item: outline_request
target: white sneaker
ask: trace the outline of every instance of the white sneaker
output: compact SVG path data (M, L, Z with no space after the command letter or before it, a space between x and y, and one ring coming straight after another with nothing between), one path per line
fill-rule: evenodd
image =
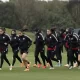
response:
M69 69L72 69L73 67L74 66L70 66Z
M59 61L57 65L54 66L57 67L61 67L60 60Z
M12 64L9 69L11 72L12 68Z
M55 68L51 67L49 69L51 70Z
M67 64L63 66L68 67L69 67L69 64Z
M60 61L60 59L58 63L59 67L61 67Z
M2 69L3 68L0 68L0 72Z

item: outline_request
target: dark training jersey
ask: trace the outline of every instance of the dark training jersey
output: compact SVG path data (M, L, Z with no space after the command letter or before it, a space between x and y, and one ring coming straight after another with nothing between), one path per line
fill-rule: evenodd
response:
M79 34L78 43L78 48L80 54L80 36Z
M0 35L0 52L3 51L8 48L8 44L10 43L10 39L8 35L7 34L4 34Z
M31 46L32 42L32 40L27 36L25 35L21 35L23 36L19 36L19 46L20 50L26 50Z
M10 39L11 37L10 42L10 44L13 50L14 49L18 49L19 47L19 39L17 35L15 34L16 35L11 35Z
M36 35L35 42L34 43L36 46L36 48L43 48L45 44L44 40L45 42L44 37L42 34L43 33L39 33L37 34Z
M59 34L57 38L58 38L58 43L59 45L63 44L64 40L63 34Z
M45 40L47 41L45 41L48 48L48 50L50 50L55 49L56 45L57 45L58 41L55 35L53 34L49 35L48 35Z
M66 44L66 45L69 49L70 48L74 50L77 49L78 45L78 38L74 33L72 36L68 35L67 34L65 38Z

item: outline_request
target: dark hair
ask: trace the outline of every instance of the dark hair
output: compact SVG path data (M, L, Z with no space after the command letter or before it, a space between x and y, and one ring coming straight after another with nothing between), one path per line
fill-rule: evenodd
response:
M74 32L74 29L73 28L69 28L68 32L69 31L70 32Z
M0 27L0 29L4 31L5 33L6 29L4 28Z
M6 28L3 28L4 33L6 30Z
M55 27L54 27L50 29L52 33L54 33L56 29Z
M14 30L13 28L12 31L16 32L15 28Z
M42 30L37 28L36 27L35 32L40 33L41 31Z
M78 32L78 35L80 35L80 29Z
M63 34L66 30L62 28L61 30L60 28L60 30Z
M71 36L74 32L74 29L73 28L69 28L68 32Z

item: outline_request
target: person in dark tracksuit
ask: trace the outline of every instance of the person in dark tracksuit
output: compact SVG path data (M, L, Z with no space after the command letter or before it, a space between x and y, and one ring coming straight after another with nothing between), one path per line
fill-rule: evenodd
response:
M63 49L64 39L65 33L64 35L65 30L63 29L62 28L58 34L58 38L57 36L58 40L57 50L56 55L57 53L57 58L60 62L60 65L57 65L60 67L62 64L62 54L60 53L63 53Z
M56 66L60 67L62 63L62 57L61 52L62 48L61 44L62 44L61 38L57 32L56 33L56 28L54 26L52 29L52 33L56 38L58 42L57 41L56 48L55 55L57 58L59 62L57 66L56 64Z
M12 65L13 67L16 61L16 57L21 64L22 66L22 61L18 55L19 49L19 39L17 35L16 34L16 30L12 30L11 33L11 38L10 36L11 40L10 38L10 43L13 53L13 60Z
M53 57L57 54L55 53L56 51L56 46L58 42L58 41L54 34L52 34L52 30L53 32L52 28L51 30L47 30L46 42L47 48L47 53L48 61L50 65L50 69L55 69L53 67L52 60L58 62L60 62L55 58Z
M68 48L69 50L68 42L64 40L64 46L66 50L67 54L67 64L63 66L68 67L69 67L70 60L69 59L69 53ZM76 67L77 66L76 57L74 55L74 67ZM67 35L68 37L69 33L69 29L70 28L66 29L66 34L65 39ZM76 35L77 40L79 36L77 35L79 34L74 33L73 33L75 37Z
M42 59L44 65L43 68L46 68L46 64L45 61L49 62L48 61L48 60L46 56L45 55L45 46L44 48L45 44L45 40L43 34L42 35L41 30L37 29L36 30L36 36L34 44L35 44L35 61L34 68L37 64L37 62L39 62L38 67L39 69L41 67L41 63L39 57L38 59L39 52Z
M68 34L65 38L66 43L67 41L68 49L68 55L70 63L68 64L70 64L69 69L72 69L73 68L73 64L76 59L77 64L78 62L78 38L75 34L74 36L74 30L71 28L69 28ZM74 56L75 56L75 57L74 58Z
M79 37L78 40L78 45L79 43L78 48L78 69L80 69L80 29L78 32Z
M63 65L66 67L69 67L69 61L68 52L68 48L67 41L65 41L65 39L68 34L68 29L66 29L66 31L64 41L64 47L67 53L67 64Z
M8 51L8 45L10 41L10 40L9 36L4 33L5 32L3 28L0 28L0 48L1 60L0 71L2 68L4 60L7 62L10 68L8 69L12 70L12 68L10 64L9 60L8 60L6 55Z
M6 36L10 38L10 37L7 33L6 35L6 30L7 29L3 28L4 33ZM5 54L8 54L8 44L6 44L6 49ZM5 58L4 60L9 64L8 60Z
M23 30L19 30L19 34L18 32L19 36L19 46L21 57L26 69L23 71L29 71L30 63L26 58L28 54L28 51L31 45L32 45L32 41L30 37L29 37L23 33Z

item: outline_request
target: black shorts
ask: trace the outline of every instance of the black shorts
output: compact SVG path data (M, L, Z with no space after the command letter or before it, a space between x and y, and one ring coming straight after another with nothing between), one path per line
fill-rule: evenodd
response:
M53 57L51 56L55 57L56 53L56 51L52 50L47 50L47 56L50 56Z
M13 53L14 52L18 52L19 50L19 48L17 46L16 48L12 48Z
M8 53L8 48L5 48L5 49L0 52L6 54Z
M27 54L28 54L28 50L20 50L20 54L26 53Z
M13 50L13 54L18 54L19 50L20 49L13 49L12 52Z

